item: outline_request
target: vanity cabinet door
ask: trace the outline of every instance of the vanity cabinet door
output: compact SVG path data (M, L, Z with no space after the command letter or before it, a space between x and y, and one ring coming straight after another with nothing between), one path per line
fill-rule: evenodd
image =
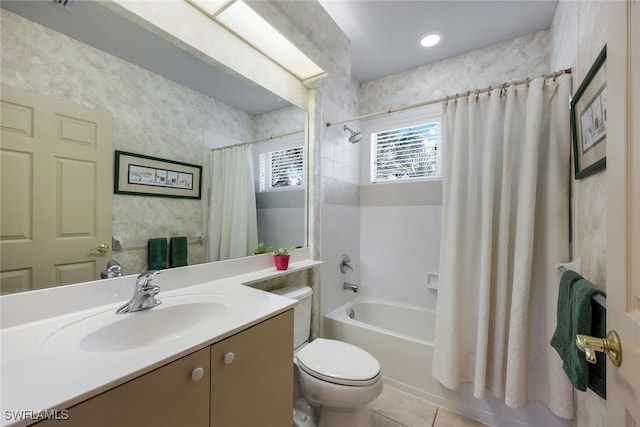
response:
M70 408L68 420L52 421L45 421L37 424L38 427L61 426L68 427L179 427L205 427L209 425L210 348L205 348L182 358Z
M285 312L211 346L211 427L280 427L292 425L293 396L293 309Z

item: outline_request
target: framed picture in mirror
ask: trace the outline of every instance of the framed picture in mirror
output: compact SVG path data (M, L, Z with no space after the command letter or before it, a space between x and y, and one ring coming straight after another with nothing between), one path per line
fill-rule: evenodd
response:
M144 155L121 151L115 151L114 194L121 194L151 196L195 199L201 199L202 166L158 158Z

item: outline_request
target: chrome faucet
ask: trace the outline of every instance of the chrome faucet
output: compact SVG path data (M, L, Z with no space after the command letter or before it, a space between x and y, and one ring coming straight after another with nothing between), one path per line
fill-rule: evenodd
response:
M121 277L122 275L122 268L120 264L116 261L114 260L110 260L107 264L105 272L101 272L101 278L106 278Z
M343 289L348 290L350 290L357 294L358 290L358 285L345 282L343 284Z
M149 309L161 304L161 301L154 297L160 292L160 287L152 284L153 278L161 271L150 271L139 275L136 280L134 294L130 301L125 304L116 311L116 314L130 313L143 310Z

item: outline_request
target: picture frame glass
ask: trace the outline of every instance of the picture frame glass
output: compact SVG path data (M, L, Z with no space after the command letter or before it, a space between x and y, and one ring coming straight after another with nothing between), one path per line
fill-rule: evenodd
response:
M573 144L575 160L575 178L580 179L606 167L606 144L608 111L607 110L606 46L602 51L577 91L571 104Z

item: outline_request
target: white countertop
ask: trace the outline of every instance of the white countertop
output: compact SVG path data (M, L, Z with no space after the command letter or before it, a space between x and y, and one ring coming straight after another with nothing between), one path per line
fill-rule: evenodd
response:
M169 301L185 294L197 294L199 298L224 300L229 309L220 321L185 326L183 331L160 343L123 351L95 353L85 351L67 341L51 339L52 335L65 326L86 318L100 318L116 311L130 296L103 304L97 304L87 298L72 311L42 318L35 315L22 317L18 320L3 318L3 327L0 333L1 426L25 426L37 421L28 419L16 420L18 413L9 411L31 411L35 414L42 410L64 409L216 342L293 307L296 301L243 285L320 265L319 261L303 260L292 263L288 271L280 272L271 267L186 286L164 286L162 274L153 281L162 288L157 298ZM111 291L125 287L131 294L134 287L114 282ZM167 274L172 281L187 274L179 275ZM77 288L83 292L94 281ZM137 312L124 316L141 316L146 312ZM18 305L23 305L26 300L22 297ZM110 294L103 289L97 292ZM47 299L39 295L40 301ZM31 308L38 312L38 307Z

